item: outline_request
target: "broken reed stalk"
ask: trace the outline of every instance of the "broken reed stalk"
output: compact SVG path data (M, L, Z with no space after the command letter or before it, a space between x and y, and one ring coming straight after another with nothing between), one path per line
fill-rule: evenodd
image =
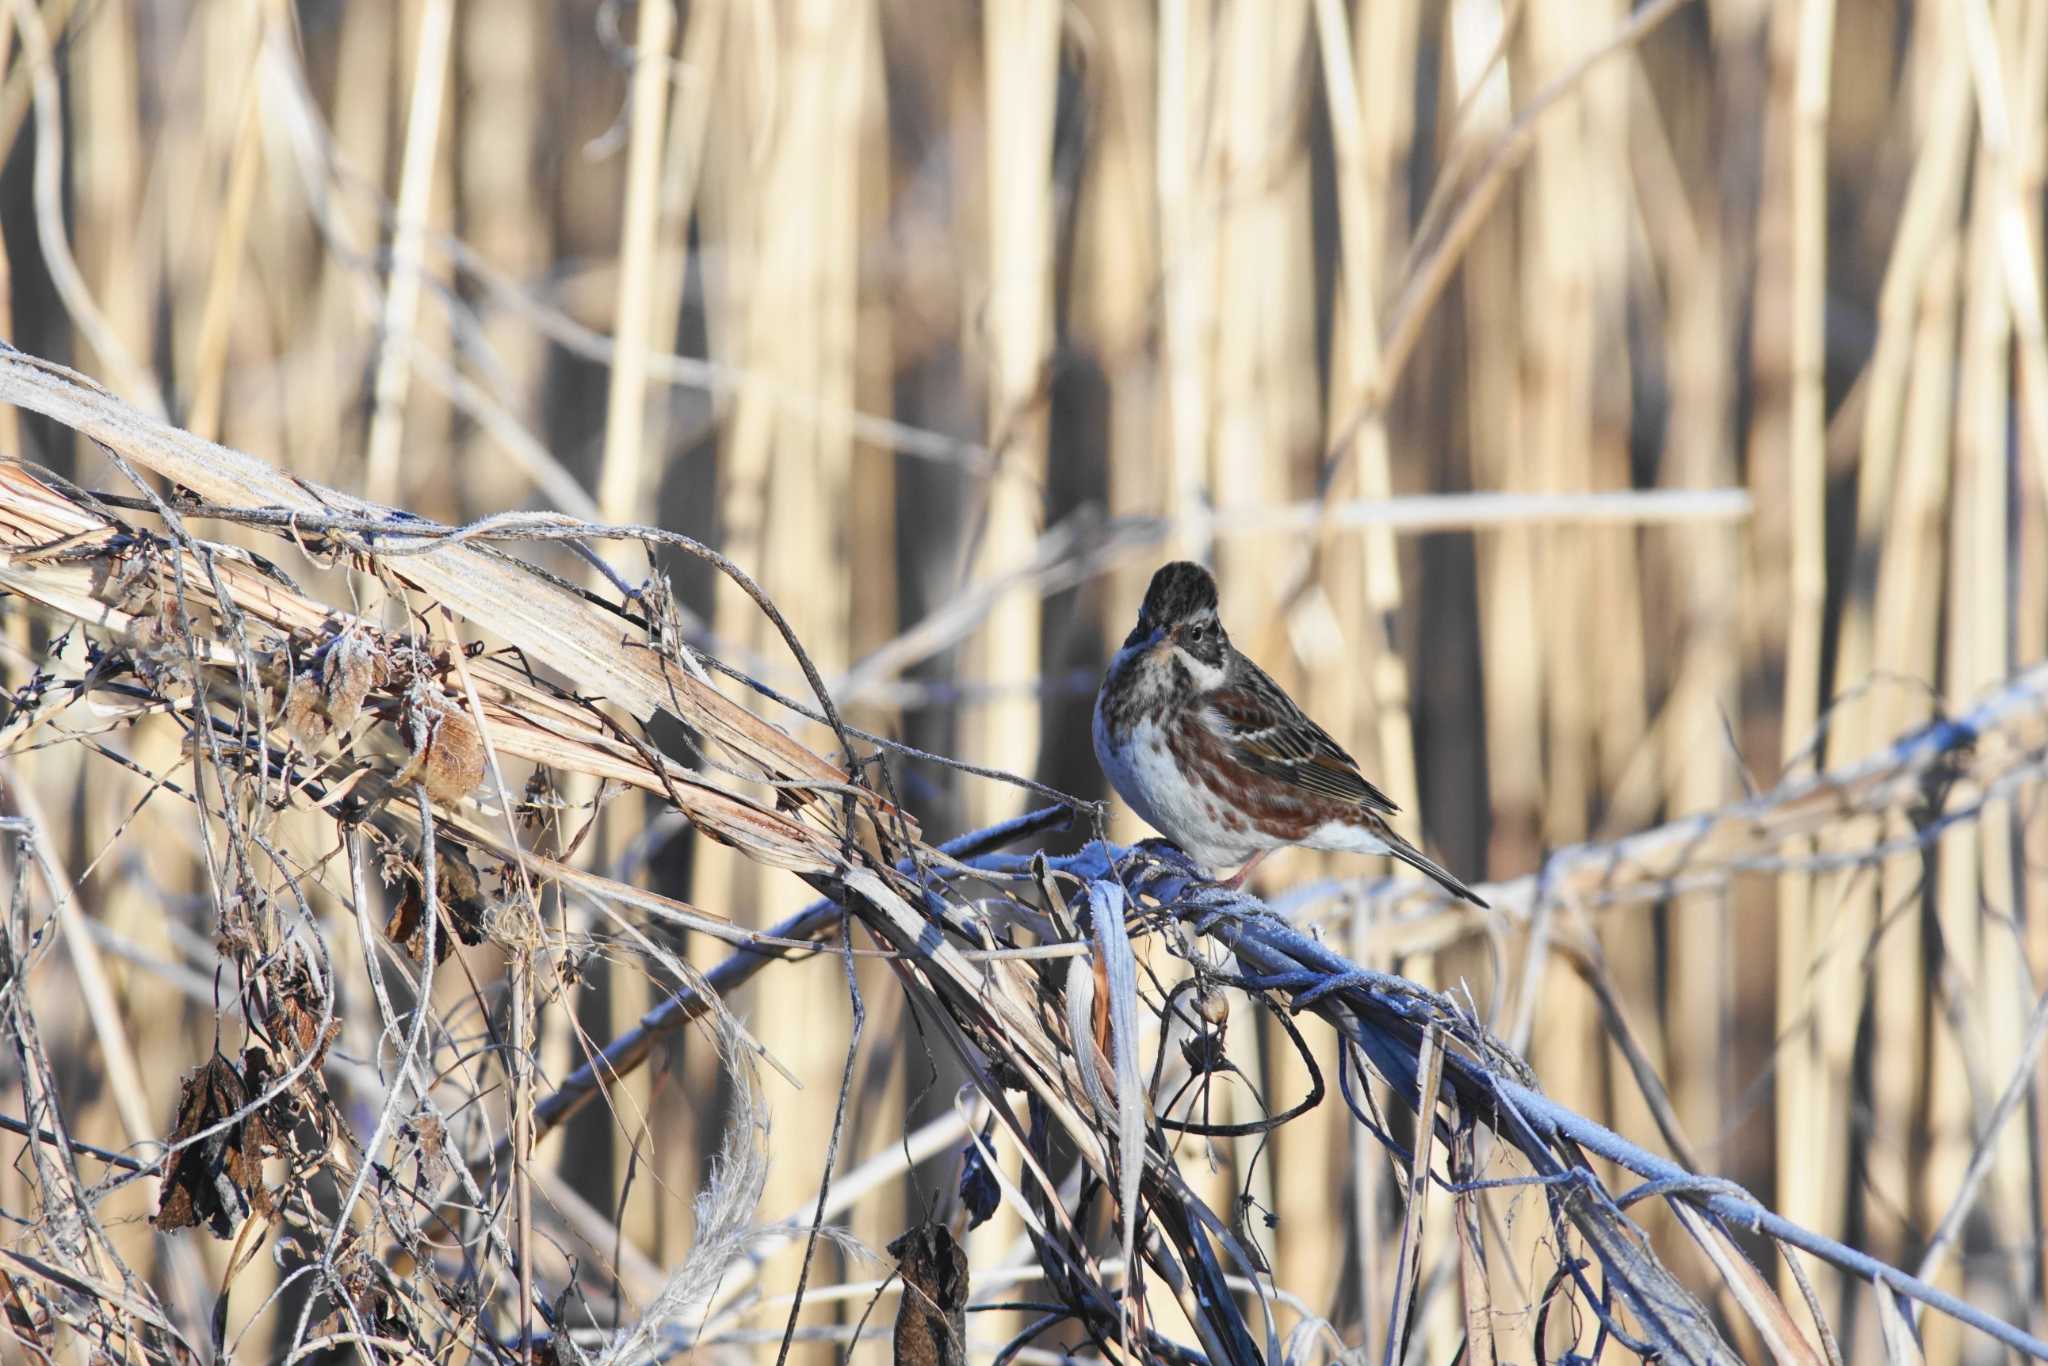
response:
M152 1357L191 1347L202 1326L156 1305L148 1283L65 1266L53 1218L95 1229L95 1202L146 1172L166 1182L159 1219L284 1239L289 1270L272 1297L303 1284L294 1352L343 1338L500 1351L514 1321L461 1309L509 1280L534 1287L518 1301L565 1359L630 1341L687 1347L720 1259L738 1255L769 1166L751 1100L736 1120L700 1216L700 1242L651 1302L602 1314L585 1298L564 1318L557 1294L588 1288L542 1246L508 1239L498 1199L548 1105L565 1114L579 1093L533 1107L512 1060L455 1057L446 1008L432 988L438 945L495 938L559 973L590 948L639 954L676 984L675 1018L710 1007L729 1066L758 1055L706 982L636 927L630 914L753 946L729 961L736 981L827 922L858 926L983 1097L1018 1167L997 1182L1027 1232L1054 1309L1014 1345L1066 1323L1102 1345L1173 1359L1251 1362L1279 1354L1285 1296L1237 1213L1202 1198L1180 1172L1187 1144L1266 1135L1321 1102L1340 1103L1417 1180L1449 1185L1462 1228L1484 1228L1495 1200L1540 1199L1556 1253L1551 1288L1578 1301L1596 1337L1643 1355L1734 1361L1720 1327L1623 1214L1641 1199L1671 1206L1768 1340L1796 1343L1791 1314L1726 1243L1737 1228L1768 1236L2047 1360L2048 1344L1875 1259L1791 1223L1725 1182L1685 1170L1542 1096L1526 1066L1457 1000L1353 963L1249 897L1210 885L1168 849L1095 844L1062 860L983 852L1042 825L1043 813L938 849L867 779L872 767L843 726L844 768L731 704L637 602L613 608L566 591L493 543L655 534L526 517L449 529L275 476L266 466L148 420L68 373L13 353L0 357L0 394L90 431L125 471L144 464L182 487L177 498L103 498L0 465L0 587L93 637L87 667L40 670L0 730L9 749L43 737L71 703L93 698L117 725L171 723L185 730L193 771L150 775L154 791L198 808L223 950L236 969L247 1047L195 1070L166 1153L84 1191L39 1166L45 1249L16 1286L48 1324L134 1339ZM1539 876L1489 891L1507 925L1536 923L1547 908L1679 895L1746 871L1874 865L2042 785L2048 669L2038 669L1854 765L1790 779L1750 801L1614 842L1562 851ZM637 785L761 865L798 873L825 898L783 935L757 936L693 906L574 869L550 851L539 792L574 775ZM341 1028L322 918L327 906L354 913L374 981L396 974L377 1000L401 1063L359 1159L322 1065ZM238 520L407 596L414 609L397 631L304 594L276 565L191 532L206 517ZM1253 1094L1251 1119L1208 1120L1208 1091L1242 1077L1219 1014L1189 1004L1226 988L1263 1015L1302 1060L1309 1099ZM401 895L379 943L363 857L337 878L322 850L277 844L266 812L318 809L378 849ZM529 884L603 909L624 935L563 940L531 920ZM1368 1072L1403 1097L1440 1067L1419 1108L1429 1136L1411 1156L1374 1105ZM697 765L670 759L637 732L648 699L699 737ZM435 634L423 597L465 630L509 629L531 642L521 653ZM47 1071L25 993L6 997L25 1078ZM1861 821L1868 841L1787 860L1788 839ZM53 1091L32 1089L25 1124L71 1151ZM1110 1209L1141 1230L1130 1266L1089 1230ZM23 883L7 926L17 973L34 971ZM609 1080L644 1055L653 1019L588 1076ZM1106 1035L1075 992L1095 990L1097 962L1113 986ZM1144 939L1190 974L1171 987L1135 954ZM1336 1078L1314 1065L1303 1018L1335 1044ZM1610 1190L1586 1153L1643 1178L1633 1191ZM536 781L515 804L499 763L531 763ZM1431 909L1446 935L1488 929L1462 910ZM250 1157L286 1157L284 1185L265 1187ZM327 1169L351 1196L338 1206L309 1181ZM411 1279L382 1269L392 1247L414 1260ZM1462 1157L1491 1134L1486 1177ZM359 1231L345 1217L359 1195L375 1221ZM92 1231L93 1257L118 1267L112 1244ZM1158 1306L1180 1305L1191 1348ZM432 1192L452 1176L463 1202L445 1204ZM1138 1316L1128 1290L1159 1287ZM36 862L15 825L17 867ZM823 715L837 711L811 668Z

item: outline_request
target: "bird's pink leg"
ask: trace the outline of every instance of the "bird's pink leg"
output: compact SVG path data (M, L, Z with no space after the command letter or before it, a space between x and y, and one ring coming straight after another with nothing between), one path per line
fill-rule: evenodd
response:
M1227 890L1239 890L1257 866L1271 850L1261 850L1254 854L1229 880L1222 884Z

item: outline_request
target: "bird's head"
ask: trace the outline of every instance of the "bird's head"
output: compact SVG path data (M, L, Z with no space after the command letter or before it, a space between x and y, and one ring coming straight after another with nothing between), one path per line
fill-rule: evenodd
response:
M1170 661L1180 663L1197 686L1207 691L1223 684L1229 643L1217 612L1218 596L1214 579L1207 570L1192 562L1178 561L1165 565L1154 574L1134 628L1123 644L1126 651L1138 646L1149 663L1156 667Z

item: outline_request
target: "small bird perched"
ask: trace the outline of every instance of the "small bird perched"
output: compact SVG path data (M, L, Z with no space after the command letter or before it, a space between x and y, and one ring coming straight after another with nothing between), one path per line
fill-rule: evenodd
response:
M1217 614L1217 587L1208 571L1191 562L1174 562L1155 572L1136 622L1105 675L1094 710L1093 741L1099 763L1117 791L1138 815L1199 862L1216 869L1243 864L1226 885L1239 887L1266 854L1286 846L1387 855L1413 866L1456 895L1485 908L1486 901L1392 830L1386 818L1399 808L1362 776L1356 761L1294 703L1270 676L1231 645Z

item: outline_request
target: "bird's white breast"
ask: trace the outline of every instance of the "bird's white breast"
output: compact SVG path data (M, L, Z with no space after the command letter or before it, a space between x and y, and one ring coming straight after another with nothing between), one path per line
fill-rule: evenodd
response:
M1272 847L1278 842L1263 836L1247 820L1234 815L1221 797L1191 779L1172 755L1163 728L1149 716L1134 721L1120 734L1112 735L1099 697L1092 728L1097 759L1114 788L1141 818L1199 862L1216 869L1239 865L1260 849Z

